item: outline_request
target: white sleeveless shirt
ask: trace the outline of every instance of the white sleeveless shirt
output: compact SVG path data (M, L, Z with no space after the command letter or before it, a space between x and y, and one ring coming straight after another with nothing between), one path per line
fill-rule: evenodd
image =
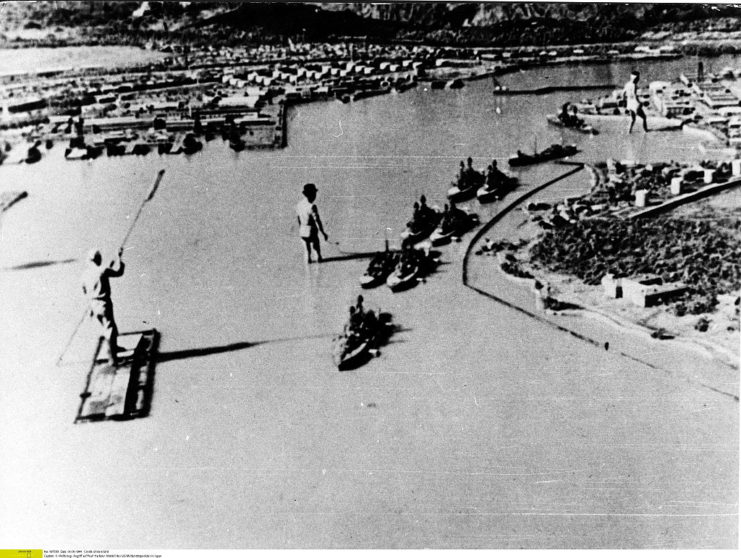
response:
M316 225L314 217L316 210L316 206L304 197L298 203L296 207L296 212L300 221L299 234L301 238L310 238L316 231Z

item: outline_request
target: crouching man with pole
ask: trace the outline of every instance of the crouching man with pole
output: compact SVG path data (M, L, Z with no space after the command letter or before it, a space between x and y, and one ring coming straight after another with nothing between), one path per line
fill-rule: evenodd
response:
M104 339L107 346L109 364L117 366L117 348L118 330L114 317L109 278L123 276L125 266L121 259L123 247L118 251L118 258L106 266L103 265L101 251L93 250L89 255L87 268L83 274L82 287L83 293L87 297L89 305L89 316L95 319L100 327L100 336Z

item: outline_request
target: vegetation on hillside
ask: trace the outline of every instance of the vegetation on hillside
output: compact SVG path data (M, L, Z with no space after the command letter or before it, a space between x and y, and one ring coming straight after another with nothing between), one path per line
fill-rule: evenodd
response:
M406 40L445 44L507 46L634 41L646 33L718 31L741 31L741 8L731 5L693 4L499 3L448 3L434 2L370 4L364 3L287 3L187 2L40 1L36 2L2 2L3 16L0 31L7 33L14 28L56 29L77 28L86 31L81 36L92 42L118 41L132 43L175 34L188 38L223 36L227 41L235 35L247 40L279 41L287 39L328 40L347 37L365 37L382 41Z
M611 273L618 277L628 277L643 274L657 274L666 282L681 281L689 287L685 299L675 304L675 312L698 314L711 311L717 303L717 295L736 292L741 288L741 222L736 218L723 218L708 220L663 217L654 219L625 220L621 219L587 219L546 232L531 249L530 254L533 262L555 272L574 275L590 285L598 285L605 274Z

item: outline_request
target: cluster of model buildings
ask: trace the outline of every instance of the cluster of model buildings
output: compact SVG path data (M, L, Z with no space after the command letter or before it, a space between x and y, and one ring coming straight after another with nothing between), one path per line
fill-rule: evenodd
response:
M741 146L741 69L725 68L716 73L705 73L700 63L696 76L690 77L686 74L681 74L677 81L651 81L646 88L639 89L639 97L649 115L654 114L694 127L709 131L727 146ZM618 115L623 113L625 104L622 98L622 90L617 89L611 94L594 101L586 100L575 105L582 114L601 115Z
M565 198L562 202L553 204L543 203L530 203L526 209L532 220L538 223L546 230L575 224L582 219L629 219L650 216L651 207L660 211L662 206L674 207L673 202L685 203L727 187L736 187L741 180L741 159L727 161L703 161L699 163L675 163L639 164L635 162L609 160L591 169L594 181L593 190L586 196ZM617 278L608 274L601 281L607 295L612 298L624 298L641 307L662 304L682 296L688 291L687 285L680 282L665 282L657 275Z
M179 49L167 60L143 67L66 69L0 75L0 138L9 144L32 140L67 140L88 134L125 133L128 137L149 131L150 135L199 133L203 130L215 134L253 136L252 129L270 127L276 131L265 146L281 146L285 138L283 107L288 104L332 98L345 102L412 88L422 79L433 81L433 86L462 86L461 80L436 80L436 73L443 75L452 68L459 68L465 78L497 70L496 64L454 57L463 55L456 49L417 47L340 44L301 44L282 47ZM82 128L74 132L75 122Z
M726 185L732 187L741 177L741 159L729 161L703 161L696 163L665 162L649 164L641 164L634 161L618 161L611 159L590 168L594 184L591 191L587 196L569 197L557 204L531 203L526 208L532 219L547 229L574 223L581 219L600 217L631 218L643 213L646 208L656 207L680 198L691 201L693 195L701 197L705 190L721 188Z

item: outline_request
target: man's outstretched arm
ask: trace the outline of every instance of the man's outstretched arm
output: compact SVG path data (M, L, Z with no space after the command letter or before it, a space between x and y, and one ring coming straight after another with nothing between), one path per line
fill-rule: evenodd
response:
M112 261L106 270L107 274L111 277L119 277L123 275L125 269L125 265L121 259L123 252L123 247L119 251L117 259Z

